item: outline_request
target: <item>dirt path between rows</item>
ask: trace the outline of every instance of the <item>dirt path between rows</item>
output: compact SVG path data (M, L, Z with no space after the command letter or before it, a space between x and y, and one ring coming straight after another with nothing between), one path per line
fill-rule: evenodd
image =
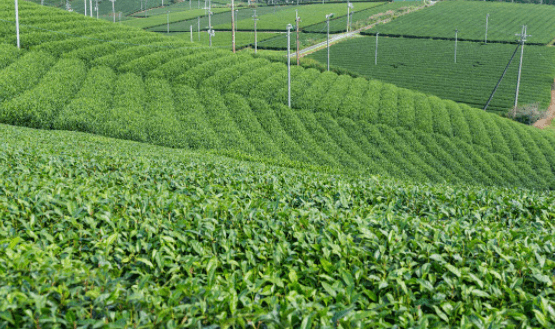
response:
M542 119L539 120L532 125L535 127L541 129L543 129L549 126L554 118L555 118L555 90L551 89L551 100L550 104L546 113L546 117ZM555 86L555 81L554 84Z

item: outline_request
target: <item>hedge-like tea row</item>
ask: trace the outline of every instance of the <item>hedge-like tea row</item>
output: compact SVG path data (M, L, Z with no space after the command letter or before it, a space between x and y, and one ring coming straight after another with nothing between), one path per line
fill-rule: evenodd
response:
M31 127L47 129L52 128L54 122L60 110L73 95L78 91L86 76L86 69L84 63L78 60L72 59L62 59L56 63L48 73L43 78L44 83L39 84L35 87L24 92L8 101L4 101L0 110L0 116L3 122L18 125L23 125Z
M89 71L85 80L79 92L72 101L61 110L54 124L54 129L69 130L75 130L93 133L102 133L98 123L104 121L112 104L114 89L117 76L109 67L97 66Z
M7 197L0 197L0 321L3 327L26 328L79 327L251 327L312 328L316 327L361 328L383 327L418 328L460 327L553 327L555 322L553 294L555 197L553 192L439 185L417 185L364 176L327 175L321 172L287 170L269 166L68 132L40 131L0 125L0 177L0 188ZM416 129L415 135L432 136Z
M550 188L555 186L553 171L555 155L549 141L534 131L521 130L519 125L463 105L395 87L390 84L294 66L292 70L292 109L287 107L287 71L283 62L271 63L274 59L246 54L234 55L227 51L200 47L188 47L188 42L138 32L134 38L131 29L122 29L105 22L96 22L91 25L91 38L75 38L70 35L35 46L40 51L22 52L13 58L5 56L0 71L3 81L6 100L2 102L2 121L32 126L84 131L174 147L206 150L243 158L263 159L271 164L314 165L349 171L380 174L417 181L446 182ZM65 21L55 16L48 25L65 30L86 30L88 25L73 17ZM53 79L57 85L66 78L67 82L62 89L46 83ZM141 46L132 45L132 39L144 42ZM54 70L55 57L59 58ZM108 32L105 25L114 29Z

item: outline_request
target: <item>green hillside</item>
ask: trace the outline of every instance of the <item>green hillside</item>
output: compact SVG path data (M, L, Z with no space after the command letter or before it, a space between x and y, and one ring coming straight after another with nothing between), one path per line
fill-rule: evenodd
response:
M68 132L39 131L0 125L0 326L10 328L98 327L103 328L167 328L190 327L251 328L253 323L262 328L365 328L382 327L443 328L447 327L480 328L552 327L555 323L552 272L555 268L552 243L555 194L512 189L412 185L379 178L338 176L306 171L294 171L200 154Z
M123 24L134 27L143 28L143 29L162 25L166 26L167 23L173 23L192 19L200 16L204 16L206 11L203 9L193 9L195 10L186 11L170 12L168 16L167 13L157 14L159 15L150 16L147 18L137 18L130 20L124 21ZM228 12L232 9L228 8L212 8L211 12L216 13Z
M287 23L295 24L296 10L302 19L300 26L301 28L322 22L326 20L325 16L330 13L334 13L336 17L346 16L348 11L346 3L334 3L332 4L316 4L297 6L286 6L281 8L276 12L262 14L257 11L259 18L257 25L257 29L261 30L278 31L285 31ZM237 30L245 30L252 31L254 27L253 19L249 17L244 19L239 19L237 23ZM357 9L362 10L382 5L384 3L374 2L356 3ZM214 25L215 30L231 30L231 24L230 23Z
M520 33L523 25L527 25L529 34L533 36L527 40L527 44L547 44L555 38L555 6L539 6L531 4L511 4L499 2L469 1L445 1L410 15L403 16L388 24L377 26L365 32L371 34L379 31L381 35L451 39L455 38L455 28L460 31L458 35L459 40L484 41L485 33L486 15L489 14L488 27L488 42L514 42L517 38L514 33Z
M422 1L412 1L408 2L404 1L399 1L397 2L387 2L380 5L369 8L360 8L357 3L354 3L350 20L351 26L354 29L369 25L368 22L372 17L377 18L388 12L397 11L402 9L415 7L424 5ZM339 17L330 20L330 33L340 33L346 31L347 15ZM314 33L327 33L327 25L325 21L317 24L311 25L303 28L303 31Z
M555 187L555 163L554 136L469 107L378 82L298 67L292 67L292 109L287 108L286 65L246 53L235 55L228 51L197 47L186 41L163 37L138 30L59 11L26 4L22 41L27 50L16 56L6 56L0 75L2 85L0 122L37 128L74 130L173 147L208 150L225 155L260 158L269 163L298 167L306 165L321 166L352 173L379 174L417 182L449 182L459 184L517 186L545 189ZM13 43L13 26L4 26L3 42ZM70 33L54 33L33 29L36 25ZM64 23L42 23L45 16ZM13 53L13 46L1 46L8 53ZM8 10L12 4L5 1L1 4ZM82 28L76 29L77 22L81 22ZM85 37L74 37L82 33Z
M287 107L287 72L283 57L204 47L187 41L29 3L21 2L22 50L16 50L12 0L0 1L0 328L470 328L549 328L555 326L555 246L555 192L555 135L464 105L382 82L296 66L292 67L292 108Z
M346 69L372 79L377 79L403 87L423 92L470 105L477 108L483 108L497 83L515 49L516 45L494 44L482 44L474 42L459 42L457 46L457 63L454 63L454 41L383 37L379 36L378 62L375 66L376 38L369 36L351 39L332 46L330 50L330 65ZM551 99L551 89L555 75L555 51L554 47L534 46L525 46L519 103L524 104L539 102L544 110L549 106ZM493 99L487 110L503 114L513 107L518 69L518 56L513 61ZM324 49L308 56L323 63L327 62L327 51Z

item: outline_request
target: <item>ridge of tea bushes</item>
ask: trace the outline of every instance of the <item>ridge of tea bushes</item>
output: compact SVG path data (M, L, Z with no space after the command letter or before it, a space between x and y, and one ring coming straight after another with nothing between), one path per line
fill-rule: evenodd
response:
M326 174L307 170L298 171L203 154L66 131L42 131L0 124L0 239L0 324L5 327L32 328L38 323L42 327L123 327L166 328L209 326L245 328L255 325L267 328L299 327L314 328L390 327L411 328L453 327L472 328L552 327L555 323L553 293L555 195L551 192L512 189L413 184L376 177ZM385 125L353 124L364 127L370 137L411 138L411 134ZM145 89L167 88L158 80L147 80ZM315 114L319 122L332 122L328 113ZM427 138L431 135L415 130L414 136Z
M30 46L15 57L7 57L0 71L6 85L0 92L6 95L0 106L2 122L27 126L82 131L172 147L204 150L241 158L263 159L267 162L297 167L312 165L353 173L379 174L414 181L450 182L549 189L555 186L553 171L555 155L551 136L459 104L396 87L387 83L297 67L292 68L292 109L287 108L286 66L270 58L243 53L235 55L225 50L194 46L189 42L157 36L138 30L131 40L143 40L139 46L118 38L117 27L107 22L95 22L94 27L105 32L91 32L88 37L67 35L60 39ZM68 16L70 22L91 21L48 9L48 16L57 27L76 28L59 17ZM121 27L122 38L130 38L132 28ZM2 46L5 53L13 52L13 46ZM40 10L34 9L31 17L39 17ZM56 86L46 83L58 76ZM401 136L414 136L415 140L407 141Z

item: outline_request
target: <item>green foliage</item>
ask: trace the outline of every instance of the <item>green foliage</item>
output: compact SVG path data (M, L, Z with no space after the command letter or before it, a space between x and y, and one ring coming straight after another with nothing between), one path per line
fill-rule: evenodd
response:
M343 100L349 89L353 79L347 75L339 75L326 93L322 94L321 100L317 104L316 110L325 112L330 114L334 117L337 116L338 111L342 104Z
M428 100L431 110L432 114L433 126L433 131L436 133L442 134L448 137L452 137L452 129L450 117L449 113L446 108L446 105L444 101L436 97L430 97ZM489 118L491 116L486 116Z
M236 94L228 93L223 96L227 109L231 109L229 112L240 130L246 132L250 132L246 136L250 143L252 145L256 148L257 152L263 156L268 156L275 159L279 158L281 155L279 150L264 130L251 110L249 103L246 99Z
M0 198L0 274L0 321L6 327L55 327L47 320L73 326L197 327L206 325L248 327L248 321L270 328L285 327L297 328L311 321L314 326L336 323L338 327L371 327L378 323L394 323L400 327L460 327L474 322L490 327L551 327L555 322L552 298L553 245L550 241L555 200L554 194L517 189L435 186L394 182L380 178L354 177L290 170L73 133L36 131L0 125L3 146L0 152L0 175L19 179L2 179L2 190L11 197Z
M145 88L143 80L138 76L131 73L119 75L115 87L112 108L108 110L107 114L101 124L103 133L108 136L124 139L146 142L148 138L145 126L148 119L146 118L144 108L146 100L145 97Z
M296 15L295 10L302 19L300 26L301 29L308 26L325 21L325 16L330 13L335 13L336 17L347 15L347 6L343 3L335 3L333 4L314 4L298 6L288 6L280 7L274 12L267 12L262 15L257 9L257 14L260 20L257 23L257 29L260 31L264 30L269 31L286 31L287 22L294 24ZM236 22L237 30L251 31L255 28L251 17L246 17ZM357 8L364 9L375 7L381 3L375 3L367 2L365 3L357 3ZM215 30L230 30L231 26L230 21L222 24L214 25Z
M305 90L302 96L296 103L298 108L312 111L316 111L322 99L330 89L337 78L338 77L336 73L327 71L321 74L318 79L313 82L310 87Z
M123 21L122 24L143 29L158 26L166 26L168 19L170 24L195 18L205 15L205 9L195 9L188 11L182 11L172 12L170 11L169 15L166 13L151 16L144 18L137 18L129 20ZM214 13L229 12L231 8L213 8L210 10Z
M40 79L51 67L54 63L53 57L45 53L39 52L29 52L13 63L0 71L0 102L4 103L5 101L30 88L36 84Z
M383 87L383 84L377 80L371 80L368 85L368 89L363 97L363 106L362 110L359 115L359 119L372 123L378 123L378 115L380 107L380 94Z
M368 88L368 81L363 78L357 78L352 81L350 88L347 93L343 96L344 98L340 108L338 110L338 115L348 117L354 120L358 120L364 108L363 98Z
M8 66L14 62L19 56L19 50L15 46L4 44L0 44L0 69L2 69Z
M206 117L210 125L220 140L221 147L228 151L243 152L247 154L252 154L255 150L254 148L238 128L233 119L230 113L230 109L226 107L224 100L217 96L219 95L216 90L208 88L199 90L199 96L202 100L206 113Z
M209 87L224 92L229 90L231 82L232 83L243 75L249 72L268 65L271 63L268 60L260 58L258 59L247 58L247 61L216 71L213 75L201 81L201 87Z
M273 108L284 130L297 144L301 146L304 152L315 162L319 165L330 166L337 166L338 164L334 157L326 152L326 150L321 148L320 146L306 129L301 119L291 109L284 105L277 104L273 106Z
M422 115L421 111L421 107L420 103L423 102L419 99L415 100L415 94L409 90L403 89L399 89L398 92L397 104L398 122L396 125L403 127L406 129L412 129L416 127L417 129L421 129L422 123L421 125L422 118L418 118L416 121L416 114ZM418 107L415 107L415 101L417 105L418 103Z
M174 102L179 122L182 122L183 131L181 136L182 142L192 149L214 149L219 146L219 142L215 132L210 126L204 106L196 90L190 87L181 85L173 87Z
M453 131L453 137L469 143L473 140L470 134L470 130L462 112L461 108L454 102L448 101L445 105L448 112L449 112L452 131Z
M462 104L461 103L460 108L462 113L465 117L469 128L470 134L472 138L472 143L479 145L488 149L488 150L492 150L492 145L491 140L483 123L483 116L488 116L480 110L470 108L468 105Z
M346 40L330 47L330 54L332 69L344 70L371 79L376 79L402 87L462 103L466 103L476 108L483 108L516 47L514 44L467 42L457 42L457 64L453 59L454 41L420 38L405 38L383 37L380 31L377 66L374 62L374 54L376 47L376 38L368 36ZM530 46L527 40L523 65L519 100L522 104L539 102L541 108L547 108L551 99L551 87L555 73L555 51L554 47ZM514 104L514 94L519 65L517 57L509 67L505 77L488 107L488 111L504 115ZM327 51L325 48L305 57L325 64L327 60ZM477 2L449 1L448 3L472 4ZM404 16L400 19L424 12L430 9L425 9L419 12ZM520 25L510 36L522 29ZM417 24L425 29L429 27L425 24ZM390 23L378 26L388 27ZM453 33L454 28L445 31ZM485 16L483 12L478 13Z
M330 137L329 132L322 127L317 120L315 114L311 111L303 110L296 113L297 116L303 124L306 129L315 141L318 146L328 154L338 161L341 166L348 168L355 169L360 167L360 163L359 163L333 140L335 139Z
M380 124L384 124L392 126L397 126L398 122L397 100L398 88L390 84L384 84L381 90L378 111L377 119Z
M101 66L97 66L89 71L78 94L71 101L71 102L61 109L54 124L54 129L73 130L94 133L101 133L98 128L98 122L104 121L112 105L113 91L116 79L116 74L109 68Z
M78 91L86 76L86 69L84 63L78 60L72 59L62 59L56 63L48 73L43 77L47 84L40 84L33 88L26 91L3 104L3 112L0 117L3 122L18 125L25 125L30 127L47 129L51 128L57 116L59 111L74 94Z
M283 154L287 154L290 158L302 163L309 163L313 162L303 150L287 133L282 127L278 117L274 111L268 103L262 100L254 98L250 98L250 105L252 112L260 125L265 131L274 144L279 148Z
M530 4L512 4L495 2L474 2L446 1L412 14L401 17L388 24L382 25L369 30L365 33L373 33L378 30L382 35L443 38L454 39L454 29L460 29L459 40L484 41L484 27L485 13L489 13L488 41L497 41L514 42L514 33L519 33L523 25L528 25L528 33L534 35L534 39L527 42L534 44L548 44L555 35L555 20L552 16L555 12L555 6L537 6ZM420 22L428 22L421 25Z

